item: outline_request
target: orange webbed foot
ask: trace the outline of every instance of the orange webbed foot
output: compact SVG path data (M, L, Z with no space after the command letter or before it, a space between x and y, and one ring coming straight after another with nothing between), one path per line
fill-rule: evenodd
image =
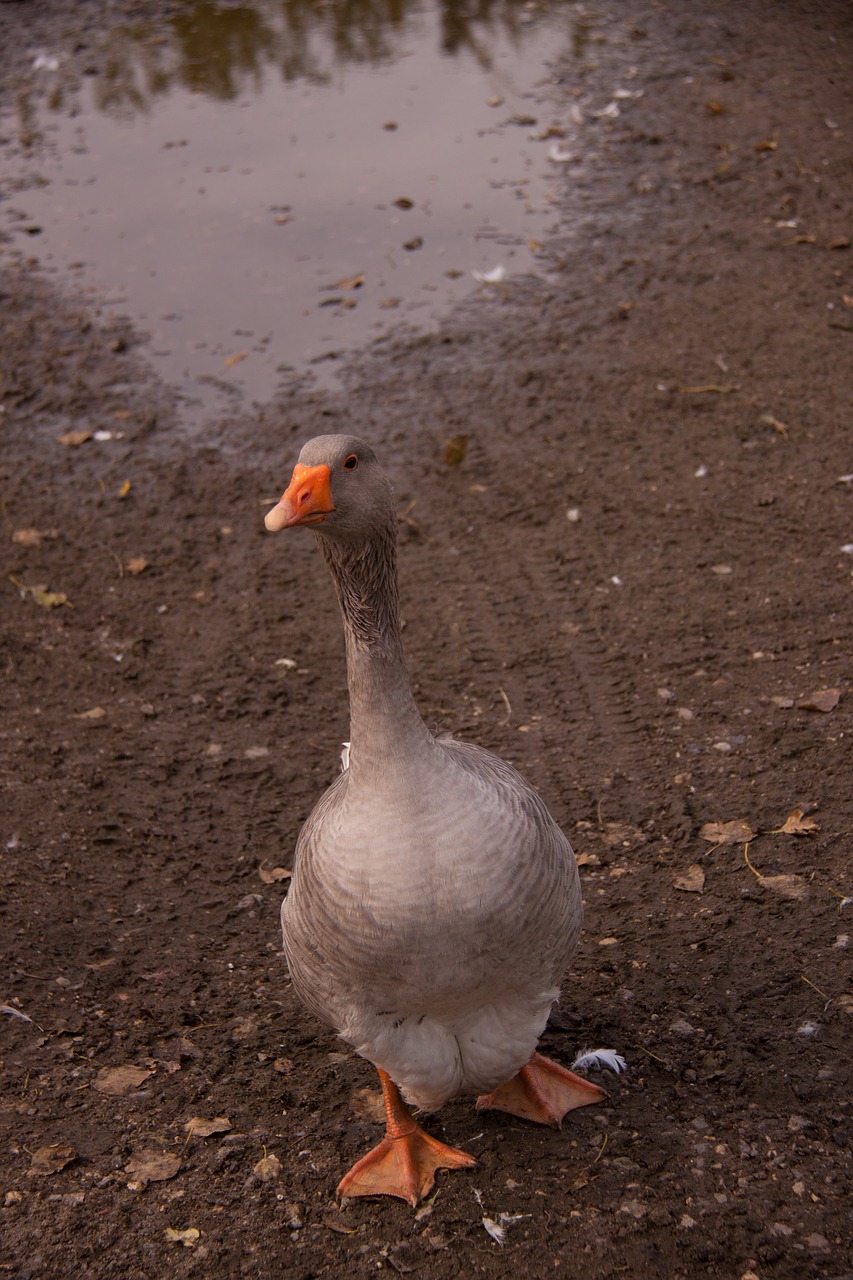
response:
M348 1197L390 1195L404 1199L413 1207L433 1189L437 1169L471 1167L477 1163L474 1157L433 1138L417 1125L407 1109L396 1087L384 1071L379 1070L386 1112L386 1134L382 1141L350 1169L337 1188L339 1195Z
M338 1195L345 1196L391 1195L404 1199L413 1207L431 1191L435 1183L436 1169L443 1168L471 1167L476 1164L475 1158L462 1151L439 1142L417 1126L413 1133L393 1138L386 1136L380 1143L349 1170L338 1186Z
M601 1101L606 1095L604 1090L538 1053L534 1053L529 1061L516 1076L489 1094L480 1096L476 1103L477 1110L498 1109L523 1118L559 1129L566 1113L573 1109Z

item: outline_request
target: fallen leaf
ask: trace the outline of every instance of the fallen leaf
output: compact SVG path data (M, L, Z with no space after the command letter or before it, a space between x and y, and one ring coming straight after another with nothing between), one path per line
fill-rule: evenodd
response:
M582 852L576 856L576 862L579 867L586 866L595 866L600 865L600 858L596 853Z
M272 1181L276 1179L281 1175L282 1166L279 1160L273 1153L262 1158L253 1168L254 1175L264 1182Z
M340 1218L333 1216L332 1212L327 1212L323 1219L322 1225L328 1229L333 1231L339 1234L346 1235L354 1234L358 1228L347 1223ZM413 1269L407 1266L403 1268L402 1273ZM399 1263L394 1269L400 1270Z
M21 581L13 574L9 574L9 579L18 590L24 598L28 593L35 603L42 607L49 609L62 606L73 607L67 595L61 592L52 592L40 585L28 585Z
M218 1117L208 1120L198 1117L192 1117L183 1127L190 1137L195 1136L206 1138L214 1134L226 1132L232 1129L232 1125L229 1119L225 1117Z
M164 1233L167 1241L174 1243L179 1243L186 1247L193 1247L198 1241L200 1237L200 1233L198 1229L192 1227L183 1230L179 1230L172 1228L166 1228Z
M782 874L770 876L762 875L759 878L761 884L783 897L794 900L804 900L808 895L808 885L802 878L795 875Z
M812 835L820 829L819 824L813 819L804 816L804 811L801 807L791 812L782 826L778 829L777 833L797 835Z
M126 571L132 575L136 576L142 573L148 567L150 562L143 556L131 557L126 561L124 566Z
M97 721L102 719L106 716L106 712L102 706L96 706L80 713L76 713L74 718L89 721Z
M759 416L759 422L765 425L771 426L779 435L786 439L789 437L789 430L787 426L773 415L769 413L764 413Z
M796 705L801 709L827 713L831 711L838 705L842 691L838 688L828 688L826 689L818 690L800 700Z
M705 880L705 873L699 864L692 864L683 874L677 877L674 882L675 888L686 892L697 893L702 893L704 888Z
M50 591L39 587L32 587L29 589L33 600L41 608L52 609L64 606L72 607L71 603L66 593Z
M639 829L629 824L614 822L607 822L604 831L600 833L606 845L610 848L622 847L627 848L631 846L644 843L645 837Z
M409 210L414 207L414 201L407 197L401 197L394 200L393 203L396 207L402 210Z
M844 235L840 235L832 238L827 243L826 248L829 250L836 250L849 248L851 244L850 238Z
M125 1096L131 1093L155 1073L151 1070L128 1064L115 1067L102 1068L96 1077L93 1086L99 1092L113 1096Z
M132 485L129 480L125 480L120 487L118 493L119 498L123 499L127 497L131 491Z
M58 437L58 442L67 447L77 447L92 439L92 432L85 430L71 430Z
M12 540L14 544L30 547L38 547L42 541L56 539L59 532L55 529L40 530L36 528L24 528L13 531Z
M28 1176L47 1176L57 1172L64 1168L76 1158L78 1152L71 1146L64 1143L56 1143L39 1148L33 1154Z
M469 438L467 434L463 433L452 437L445 441L444 452L444 461L446 465L451 466L459 465L465 459L468 449Z
M231 368L242 361L248 358L249 352L244 350L235 353L231 355L224 360L224 366L227 368Z
M417 236L403 244L403 249L410 252L415 251L423 247L424 241L423 237Z
M270 868L264 860L258 867L258 874L263 883L268 884L284 881L290 879L292 875L292 871L280 866Z
M778 145L778 138L770 138L759 141L754 146L757 153L775 151Z
M716 845L732 844L751 841L756 834L747 823L741 820L732 820L727 822L713 822L705 823L700 829L699 834L701 838Z
M352 277L338 281L334 287L344 289L358 289L364 284L365 276L363 273Z
M149 1149L142 1149L135 1153L125 1166L125 1172L131 1174L134 1179L139 1182L157 1182L169 1180L177 1174L181 1167L181 1159L177 1154Z

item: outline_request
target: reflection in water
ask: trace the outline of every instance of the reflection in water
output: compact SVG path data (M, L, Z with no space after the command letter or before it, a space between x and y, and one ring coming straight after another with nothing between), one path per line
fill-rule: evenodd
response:
M98 110L125 118L148 110L153 101L179 86L226 102L260 86L265 71L275 67L286 81L301 79L317 84L328 83L337 71L350 63L377 66L402 56L404 38L419 30L423 9L419 0L259 0L237 7L221 6L209 0L201 0L173 19L169 41L154 37L148 27L121 28L110 36L107 62L93 89ZM486 71L492 64L491 42L497 33L517 45L532 20L561 7L560 0L546 0L533 7L528 0L445 0L437 6L441 53L452 56L467 50ZM69 107L80 85L70 81L54 93L51 105L55 111Z
M270 0L247 0L239 6L202 0L182 7L168 27L128 26L104 35L93 74L75 78L72 62L59 60L19 101L19 216L36 229L40 262L71 277L105 305L121 307L150 337L150 354L163 376L195 395L267 397L308 368L328 370L345 354L405 322L422 330L496 268L507 276L544 269L539 254L553 220L552 202L571 155L549 156L549 139L574 137L558 102L539 92L548 61L574 37L577 51L588 39L580 5L566 0Z

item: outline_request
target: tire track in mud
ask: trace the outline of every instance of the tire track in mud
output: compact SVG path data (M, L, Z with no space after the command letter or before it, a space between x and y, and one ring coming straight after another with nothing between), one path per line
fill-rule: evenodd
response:
M507 756L550 798L556 797L569 819L640 821L655 803L648 776L651 739L640 711L628 655L606 644L583 600L596 569L579 556L567 558L551 533L518 521L500 526L507 532L500 547L493 528L486 538L476 522L455 547L444 540L416 553L424 559L422 581L442 579L433 593L432 646L419 646L438 655L433 670L445 696L448 682L464 688L473 710L468 718L460 708L449 727Z

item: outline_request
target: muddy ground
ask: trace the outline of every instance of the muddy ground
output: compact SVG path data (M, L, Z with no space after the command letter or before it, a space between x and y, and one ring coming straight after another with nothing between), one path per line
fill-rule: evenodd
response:
M624 4L596 14L589 48L541 93L549 106L605 98L626 66L638 65L647 91L617 118L596 122L597 154L583 176L584 220L554 233L549 273L476 298L427 339L402 333L350 364L345 394L297 388L282 402L227 422L203 424L147 371L145 345L125 321L86 309L7 237L2 262L2 640L0 1273L14 1277L460 1276L843 1278L852 1275L850 1176L851 694L853 252L851 248L853 13L846 3ZM373 1072L296 1004L279 949L278 910L298 828L336 769L347 720L342 644L334 601L310 534L265 536L260 516L283 487L302 439L332 428L365 434L386 459L399 495L405 639L418 700L428 720L505 754L538 786L577 848L585 884L586 930L544 1047L566 1063L585 1045L617 1048L630 1064L602 1106L575 1113L557 1135L456 1100L430 1121L433 1132L479 1157L476 1171L441 1175L437 1196L417 1213L395 1201L335 1203L341 1172L375 1140ZM7 90L30 37L98 49L95 27L164 6L2 3L0 16ZM228 1131L187 1134L191 1118L228 1118ZM444 441L465 432L468 457L448 466ZM124 433L121 439L59 443L71 431ZM514 1214L501 1247L482 1223Z

